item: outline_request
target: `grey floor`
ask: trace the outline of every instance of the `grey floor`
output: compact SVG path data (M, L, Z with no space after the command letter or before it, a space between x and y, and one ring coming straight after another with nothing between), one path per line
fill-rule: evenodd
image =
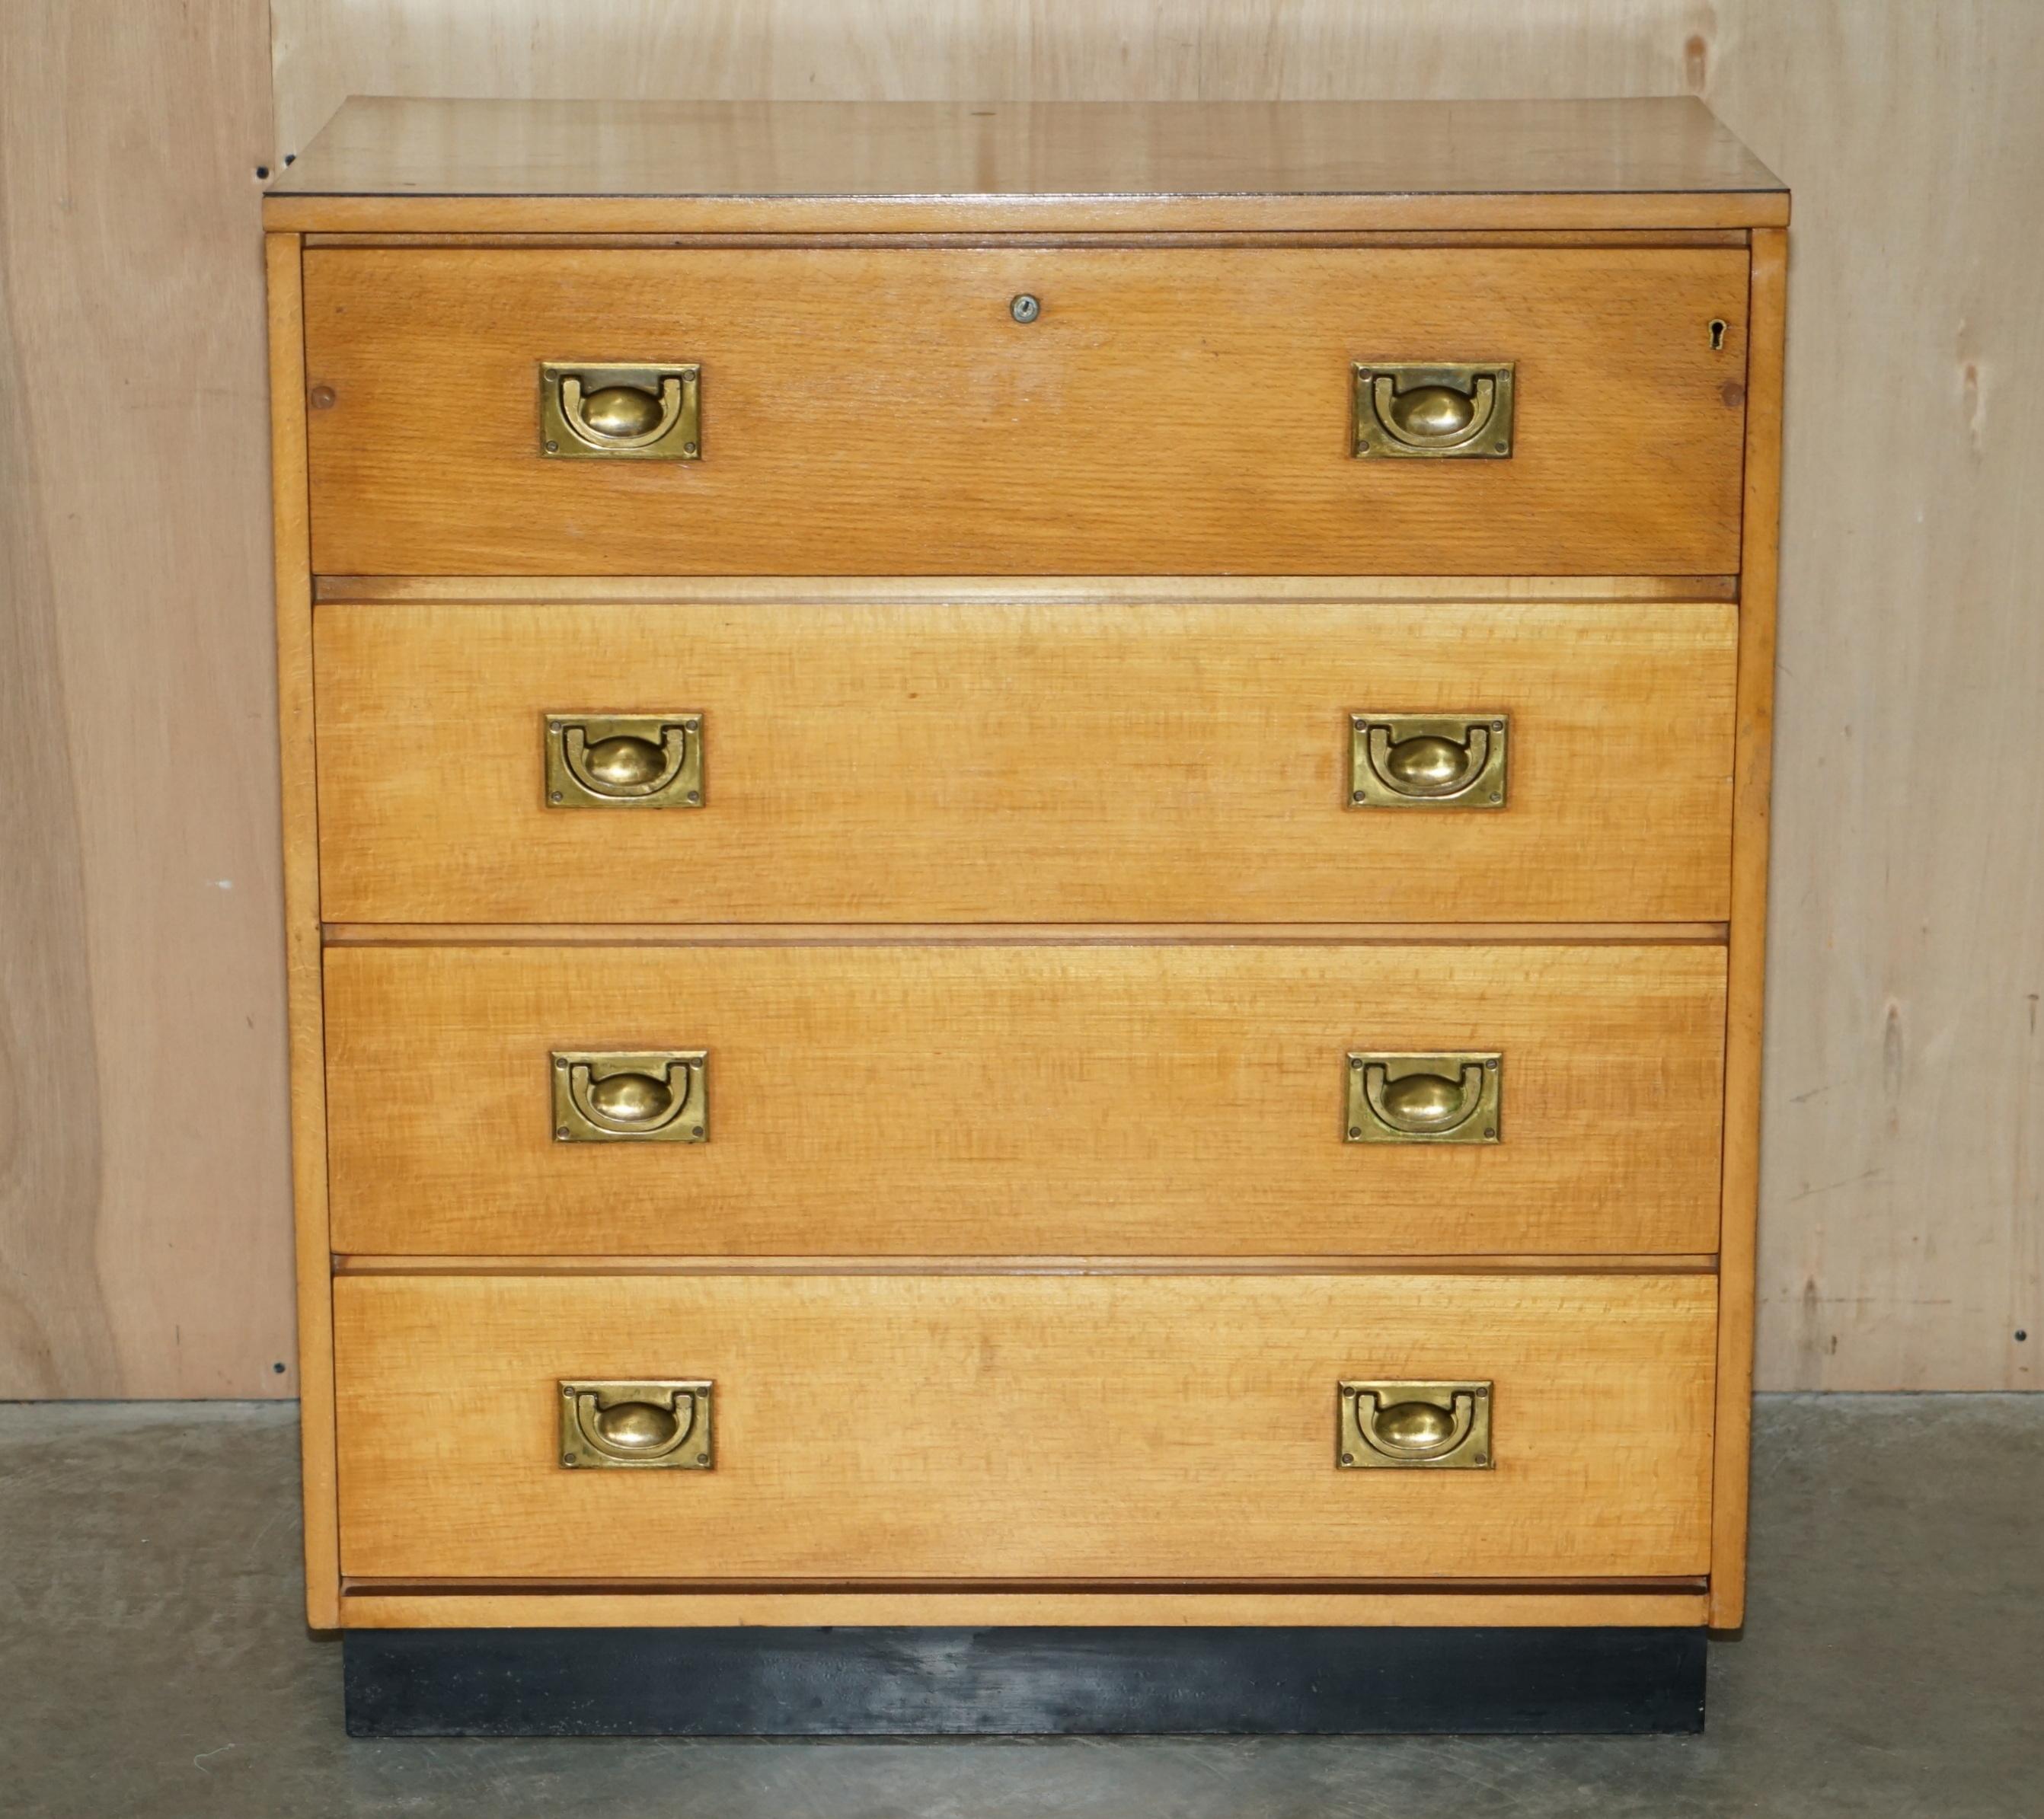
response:
M2044 1800L2044 1397L1769 1398L1758 1418L1753 1604L1746 1635L1713 1648L1706 1735L1658 1739L1088 1740L890 1743L347 1741L340 1727L338 1648L300 1622L293 1410L249 1404L0 1405L0 1814L302 1819L356 1813L494 1819L563 1813L820 1819L1114 1815L1114 1819L1390 1819L1755 1814L2036 1819Z

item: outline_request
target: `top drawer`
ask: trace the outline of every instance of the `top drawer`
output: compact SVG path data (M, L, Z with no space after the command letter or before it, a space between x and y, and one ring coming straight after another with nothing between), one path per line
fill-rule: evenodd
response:
M322 574L1707 574L1738 568L1748 256L1738 248L1041 248L486 249L417 247L313 248L304 257L313 564ZM577 361L699 368L699 459L551 459L543 452L541 363ZM1356 366L1511 363L1513 418L1509 455L1352 454Z

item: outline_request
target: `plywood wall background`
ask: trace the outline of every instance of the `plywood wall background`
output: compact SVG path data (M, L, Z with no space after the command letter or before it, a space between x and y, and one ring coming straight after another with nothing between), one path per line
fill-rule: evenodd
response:
M1765 1387L2038 1387L2044 1346L2044 239L2034 228L2044 176L2044 8L2027 0L194 0L139 9L106 0L12 0L0 62L0 731L11 758L0 819L0 1395L289 1394L289 1299L254 171L295 152L348 92L612 97L1292 98L1700 94L1796 190L1759 1380Z

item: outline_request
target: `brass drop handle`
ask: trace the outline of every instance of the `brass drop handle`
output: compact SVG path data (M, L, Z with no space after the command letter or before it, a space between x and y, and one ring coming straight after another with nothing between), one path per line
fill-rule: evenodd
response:
M1489 1381L1431 1382L1391 1381L1343 1381L1339 1386L1338 1464L1344 1469L1417 1466L1484 1469L1492 1467L1491 1404L1493 1385Z
M560 381L562 410L570 431L593 447L610 451L648 447L673 428L682 407L682 384L678 375L662 378L657 397L634 386L609 386L586 396L579 375L565 374Z
M699 712L683 712L667 715L634 716L549 713L545 727L548 805L558 808L638 807L653 808L698 808L703 802L702 720Z
M655 366L609 363L540 363L540 453L548 457L695 460L701 455L701 371L694 363Z
M708 1380L560 1380L557 1385L560 1399L560 1464L565 1467L709 1470L713 1467L713 1383Z
M1503 713L1442 716L1354 712L1351 714L1349 805L1353 808L1415 807L1492 809L1503 807L1506 795L1509 720Z
M1350 1142L1494 1143L1499 1141L1502 1078L1502 1055L1478 1052L1399 1054L1351 1051L1347 1058L1349 1077L1347 1136Z
M1434 364L1357 363L1353 366L1353 454L1357 456L1501 458L1512 454L1516 364L1508 363Z
M558 1142L646 1142L699 1143L707 1141L708 1102L707 1050L650 1052L555 1051L551 1053L554 1138Z

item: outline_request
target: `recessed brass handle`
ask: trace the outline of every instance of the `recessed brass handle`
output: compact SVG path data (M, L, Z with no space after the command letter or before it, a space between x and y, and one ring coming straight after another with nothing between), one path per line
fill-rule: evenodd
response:
M1358 363L1353 366L1353 453L1356 457L1433 458L1450 457L1503 459L1512 452L1516 363L1504 363L1433 364Z
M1349 805L1351 808L1390 808L1490 809L1503 808L1506 797L1509 721L1503 713L1473 713L1450 716L1351 713Z
M683 1051L555 1051L551 1053L554 1138L559 1142L647 1142L698 1143L708 1141L707 1050Z
M562 1380L558 1382L560 1413L559 1458L563 1468L647 1468L707 1470L713 1468L713 1382L707 1380Z
M1347 1057L1347 1140L1351 1142L1493 1144L1500 1141L1502 1078L1500 1053L1466 1051L1406 1053L1351 1051Z
M1397 1468L1490 1469L1493 1464L1491 1432L1492 1383L1488 1380L1431 1382L1400 1380L1344 1380L1338 1385L1337 1466L1343 1469Z
M563 459L598 458L686 461L701 459L701 369L693 363L667 365L545 363L540 365L540 451L545 457Z
M702 718L699 712L684 711L666 715L637 716L551 713L545 716L546 793L549 807L697 808L704 802Z

